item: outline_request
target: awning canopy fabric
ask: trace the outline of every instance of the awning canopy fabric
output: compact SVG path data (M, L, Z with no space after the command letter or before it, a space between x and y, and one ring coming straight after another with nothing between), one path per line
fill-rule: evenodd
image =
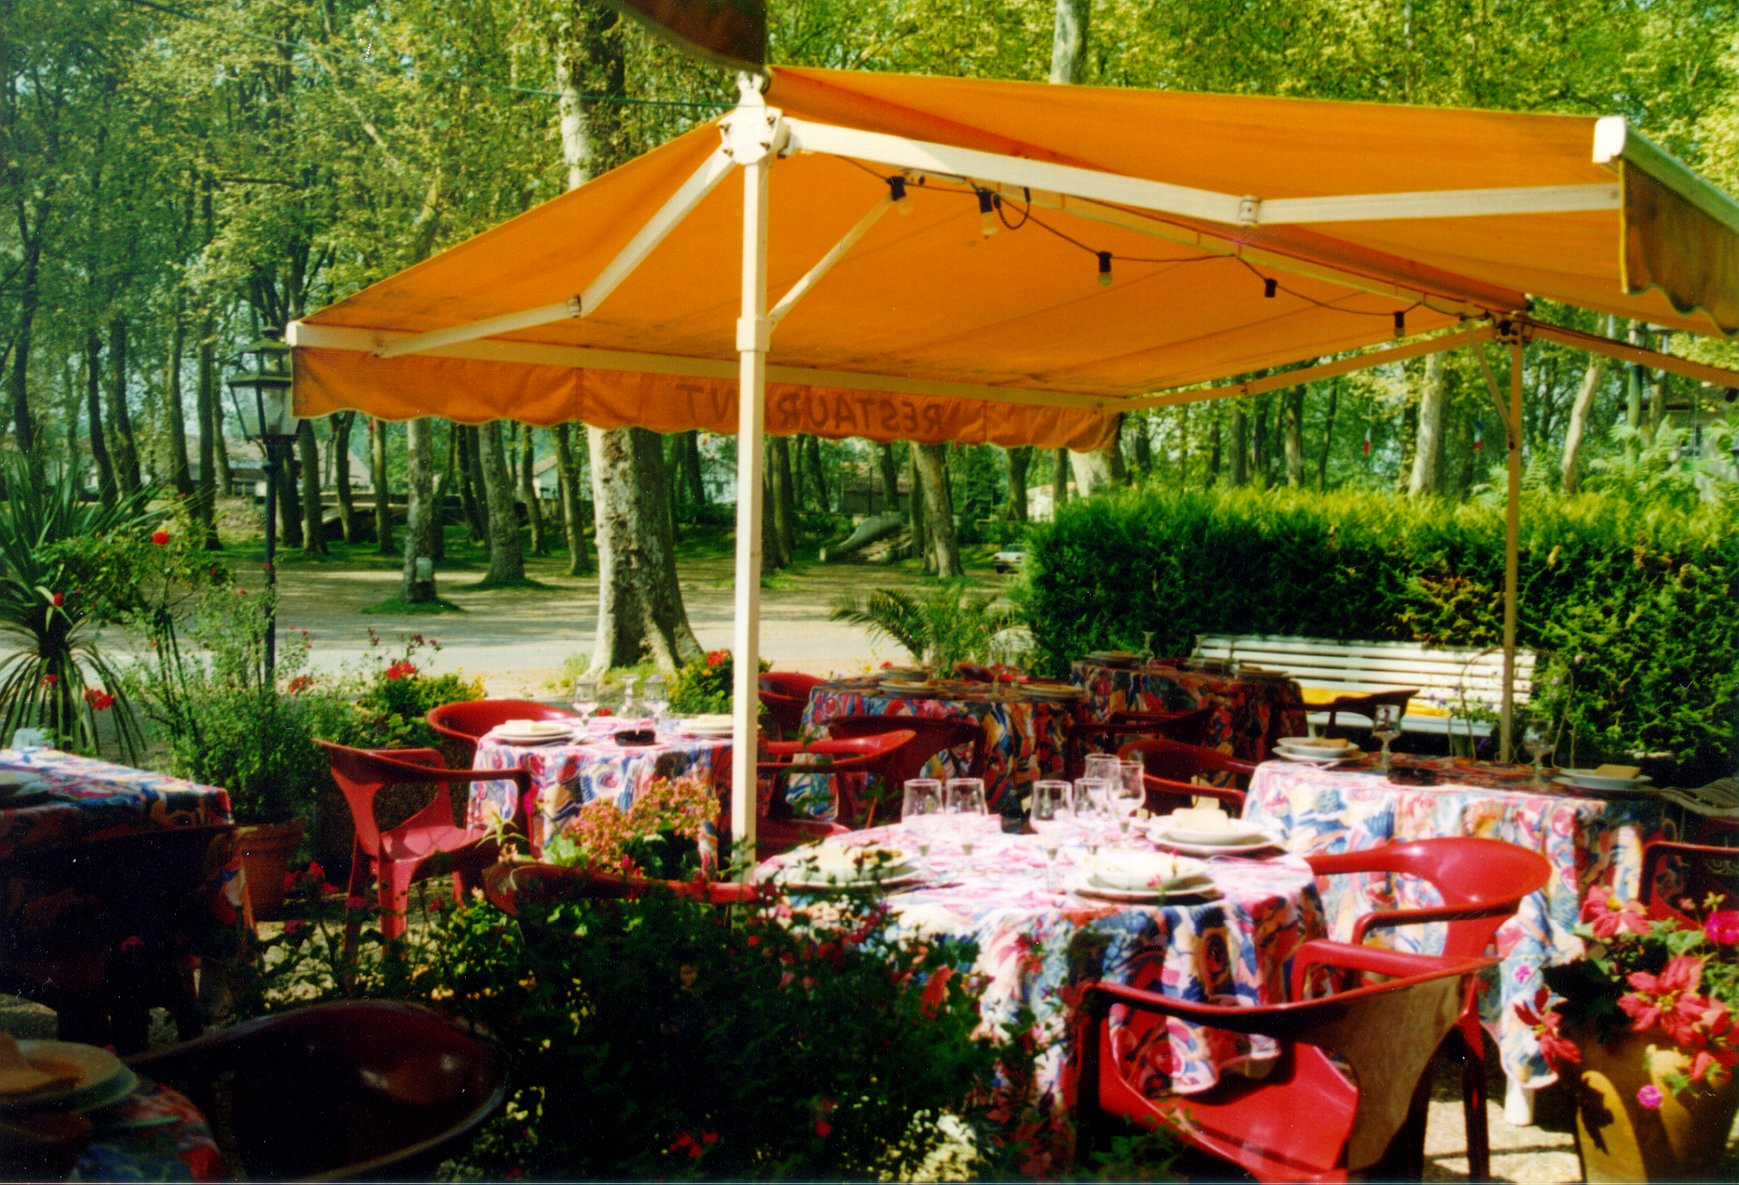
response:
M776 68L765 101L785 114L786 150L769 171L768 291L775 302L797 285L802 297L772 312L765 425L769 432L1090 448L1106 442L1121 404L1153 392L1334 354L1524 308L1530 295L1700 333L1739 331L1739 215L1733 203L1625 129L1592 119ZM735 430L743 182L710 123L554 200L306 318L294 327L297 412L308 417L351 407L391 419L419 416ZM982 215L980 191L1000 197L1000 210ZM1595 160L1599 125L1608 159Z

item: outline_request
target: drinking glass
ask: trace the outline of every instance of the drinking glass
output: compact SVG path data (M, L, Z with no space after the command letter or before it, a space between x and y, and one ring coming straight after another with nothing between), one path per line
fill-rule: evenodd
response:
M987 815L985 792L983 780L979 778L950 778L946 784L946 810L964 830L981 830Z
M1546 782L1543 763L1545 758L1552 753L1555 747L1548 726L1536 721L1528 724L1523 735L1523 747L1531 757L1533 769L1532 784L1536 786L1544 786Z
M902 824L911 832L921 860L927 860L934 827L941 821L943 798L943 786L939 780L930 778L916 778L905 781L902 811Z
M1068 781L1040 780L1034 784L1031 802L1031 822L1046 857L1046 887L1054 891L1057 886L1055 863L1060 847L1063 831L1068 824L1072 786Z
M1089 855L1096 855L1103 838L1111 794L1110 784L1102 779L1081 778L1075 782L1074 809L1077 820L1085 823L1085 842Z
M1401 709L1395 704L1378 704L1373 709L1373 721L1372 736L1381 741L1382 747L1379 768L1386 773L1390 767L1390 743L1401 735L1400 723Z
M636 694L636 688L638 680L636 676L625 676L621 682L618 715L625 722L639 718L641 710Z
M1119 758L1114 754L1100 754L1088 754L1083 761L1083 778L1110 783L1120 780Z
M668 705L669 698L666 679L661 675L655 673L646 679L642 692L642 701L645 710L651 718L655 730L657 728Z
M585 731L589 728L590 720L600 707L600 682L596 678L584 677L576 680L573 686L571 704L574 710L581 720L581 732Z

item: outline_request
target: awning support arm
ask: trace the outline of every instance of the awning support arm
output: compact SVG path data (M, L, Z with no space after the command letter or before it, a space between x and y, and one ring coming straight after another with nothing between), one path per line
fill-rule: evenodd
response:
M804 276L800 278L767 314L770 327L775 327L784 317L845 255L879 220L895 204L892 196L884 195Z
M1509 322L1499 328L1500 339L1510 345L1511 358L1508 407L1484 350L1476 343L1473 349L1505 429L1507 492L1506 503L1502 695L1500 707L1500 740L1498 760L1509 763L1513 754L1514 696L1516 657L1516 637L1519 591L1519 505L1522 476L1521 443L1524 330L1519 323Z
M1518 316L1517 322L1527 326L1531 336L1586 351L1601 354L1614 359L1676 374L1701 382L1724 388L1739 388L1739 371L1711 365L1610 339L1599 335L1548 324Z
M677 189L581 293L562 302L402 338L383 344L375 351L378 357L389 358L591 314L707 195L734 166L725 148L721 146Z

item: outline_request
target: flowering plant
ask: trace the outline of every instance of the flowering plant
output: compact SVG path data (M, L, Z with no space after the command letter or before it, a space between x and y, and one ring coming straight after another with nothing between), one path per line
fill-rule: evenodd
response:
M701 658L686 664L676 671L670 682L670 711L680 714L730 712L732 704L733 678L733 655L727 648L708 652ZM769 670L770 664L763 659L758 666L761 671Z
M717 816L719 805L716 793L702 779L690 777L668 778L658 777L637 794L626 813L609 799L596 799L582 807L572 825L544 843L543 860L557 864L582 864L593 868L681 880L698 860L698 843Z
M1681 898L1677 908L1618 897L1609 886L1594 886L1585 897L1575 933L1585 941L1584 956L1543 970L1545 984L1531 1005L1517 1004L1517 1014L1534 1029L1544 1056L1555 1071L1581 1062L1580 1048L1564 1033L1567 1026L1606 1043L1625 1031L1658 1030L1688 1058L1687 1068L1668 1075L1665 1081L1674 1095L1694 1085L1718 1088L1730 1078L1739 1055L1739 1034L1733 1030L1733 1013L1739 1006L1739 910L1719 908L1723 901L1714 894L1701 903ZM1660 1089L1648 1084L1638 1093L1638 1102L1651 1109L1661 1105Z

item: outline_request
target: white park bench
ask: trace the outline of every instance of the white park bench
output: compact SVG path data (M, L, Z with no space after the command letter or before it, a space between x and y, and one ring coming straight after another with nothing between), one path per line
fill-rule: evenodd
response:
M1207 634L1197 637L1197 656L1287 671L1298 681L1313 725L1327 722L1325 706L1338 696L1415 688L1419 691L1410 701L1401 723L1405 732L1472 737L1488 737L1501 707L1503 662L1502 649L1459 649L1428 647L1408 642L1340 641L1304 637ZM1530 695L1535 657L1532 652L1516 651L1515 702L1519 708Z

